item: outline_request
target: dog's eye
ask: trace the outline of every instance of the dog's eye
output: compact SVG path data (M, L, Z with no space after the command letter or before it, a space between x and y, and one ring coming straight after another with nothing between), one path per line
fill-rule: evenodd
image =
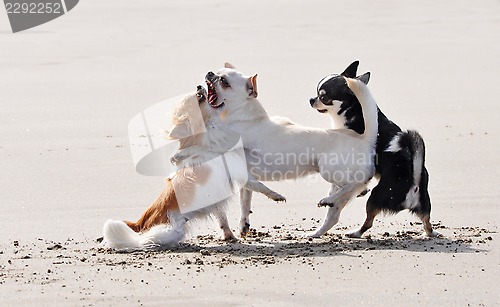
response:
M319 98L321 102L325 102L329 100L328 99L326 95L320 95Z
M223 77L221 77L220 80L222 87L229 88L227 87L231 87L230 86L227 80Z

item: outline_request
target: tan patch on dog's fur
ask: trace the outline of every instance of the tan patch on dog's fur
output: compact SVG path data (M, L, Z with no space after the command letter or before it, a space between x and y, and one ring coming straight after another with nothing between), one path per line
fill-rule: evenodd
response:
M220 117L221 121L222 121L224 122L228 114L228 112L229 111L225 110L220 113Z
M167 179L165 188L155 201L146 210L137 222L124 221L132 229L137 232L142 232L149 229L154 226L160 224L168 223L169 221L167 212L179 212L179 207L177 201L176 195L173 188L172 181L169 179Z
M173 178L166 180L167 186L158 197L153 204L148 207L137 222L124 221L130 228L137 232L142 232L156 225L167 223L169 222L168 216L170 212L179 212L179 206L176 193L182 193L181 197L184 201L189 200L194 198L194 184L201 184L205 183L209 176L209 171L202 167L196 166L195 169L191 168L186 168L177 172ZM180 144L179 149L182 149L201 144L204 140L201 125L205 123L209 117L209 113L205 104L199 105L195 95L190 95L183 99L175 109L172 116L173 129L178 126L184 126L186 131L191 131L195 135L186 136L178 139ZM198 115L194 116L192 111L199 107L201 111L202 119L198 119L195 125L191 119L199 117ZM167 138L176 139L178 138L168 136ZM197 122L202 120L202 123Z

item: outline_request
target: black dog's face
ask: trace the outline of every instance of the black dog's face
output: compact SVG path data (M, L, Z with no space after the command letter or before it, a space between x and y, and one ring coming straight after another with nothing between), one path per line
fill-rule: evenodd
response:
M310 99L310 105L321 113L328 113L333 116L341 115L343 111L350 107L354 104L359 103L353 92L348 88L346 78L358 78L366 84L368 83L370 75L369 73L356 77L356 71L360 61L356 61L347 67L345 71L339 75L335 74L329 75L325 77L318 83L317 90L317 96Z
M344 76L340 75L329 75L322 79L319 83L317 87L317 96L310 99L310 105L321 113L332 112L337 113L341 106L342 102L346 100L347 96L354 96L354 95L347 85L347 82Z

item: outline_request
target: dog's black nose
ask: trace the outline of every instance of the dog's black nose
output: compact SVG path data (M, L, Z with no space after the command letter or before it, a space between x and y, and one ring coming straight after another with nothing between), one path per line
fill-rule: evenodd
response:
M315 103L317 98L310 98L310 103L312 107Z
M206 74L205 78L210 81L215 77L215 74L211 71L210 71Z

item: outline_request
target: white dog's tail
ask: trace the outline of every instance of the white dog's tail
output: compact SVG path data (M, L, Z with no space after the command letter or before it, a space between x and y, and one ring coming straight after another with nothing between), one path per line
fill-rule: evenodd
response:
M363 138L368 139L375 146L376 141L378 132L378 111L376 102L366 84L359 80L355 79L346 78L348 86L353 92L361 104L363 117L365 122L365 130L363 134Z
M155 226L143 233L137 233L122 221L114 220L107 220L103 229L105 246L121 251L147 250L151 249L175 247L184 239L185 233L184 223L172 226L165 224Z

